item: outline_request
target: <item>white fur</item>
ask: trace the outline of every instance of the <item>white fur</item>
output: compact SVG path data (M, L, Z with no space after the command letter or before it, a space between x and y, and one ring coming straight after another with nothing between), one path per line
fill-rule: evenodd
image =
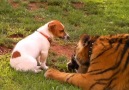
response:
M46 60L48 55L48 51L50 47L50 43L47 39L47 38L43 36L43 35L36 31L39 31L52 38L53 38L53 36L51 32L49 32L48 28L48 24L50 23L48 23L38 29L32 34L23 39L17 43L12 53L16 51L20 52L21 56L16 58L12 58L10 59L10 63L11 67L15 68L16 70L23 71L28 71L28 70L32 71L36 73L41 71L40 66L37 66L37 62L36 58L38 58L40 53L43 55L44 55L45 59L43 63L41 63L41 67L45 69L49 68L46 65Z

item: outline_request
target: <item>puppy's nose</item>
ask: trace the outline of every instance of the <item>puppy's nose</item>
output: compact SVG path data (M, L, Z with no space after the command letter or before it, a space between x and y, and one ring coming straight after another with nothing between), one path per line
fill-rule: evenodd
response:
M67 40L71 38L69 37L71 36L67 35L65 36L65 40Z
M70 39L70 36L68 34L67 39Z

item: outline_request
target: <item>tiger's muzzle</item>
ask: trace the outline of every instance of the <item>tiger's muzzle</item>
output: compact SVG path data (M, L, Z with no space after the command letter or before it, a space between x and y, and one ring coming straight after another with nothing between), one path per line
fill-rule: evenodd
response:
M90 62L86 62L82 64L80 63L79 62L76 57L75 55L72 55L71 61L67 64L68 66L68 70L71 72L82 73L86 73L90 64Z
M77 71L79 67L79 66L76 61L75 55L72 55L71 60L67 65L68 65L68 70L72 72L73 70L73 72L77 72Z

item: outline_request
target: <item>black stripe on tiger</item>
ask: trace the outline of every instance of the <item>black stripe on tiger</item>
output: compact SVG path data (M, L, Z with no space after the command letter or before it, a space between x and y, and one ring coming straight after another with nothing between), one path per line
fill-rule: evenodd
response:
M93 60L94 62L94 59L96 59L107 51L111 49L112 47L113 46L109 46L111 47L102 52L97 56L91 60L90 61L91 64ZM100 44L104 47L105 47L103 43Z
M101 71L95 70L93 70L86 73L90 73L92 75L102 74L111 70L114 70L119 67L120 63L121 63L121 59L117 59L120 57L118 57L117 56L116 61L118 60L118 62L114 64L115 65L108 68L103 70L103 68ZM121 52L119 52L118 56L120 56ZM100 70L100 69L99 68L99 70Z
M128 57L127 58L124 66L123 71L125 71L129 63L129 54L128 52Z
M123 58L129 47L129 40L127 40L123 50L121 60ZM129 63L129 52L124 66L123 71L126 70L127 66Z
M117 72L110 76L110 77L107 77L107 78L101 78L101 79L95 80L97 82L92 85L92 86L90 86L90 90L92 90L93 87L96 86L97 84L104 85L105 86L105 89L104 90L112 90L112 89L108 89L111 88L110 86L110 84L112 84L113 81L116 79L116 75L119 73L119 70L116 71ZM106 83L104 84L104 83ZM102 84L103 83L103 84ZM113 88L113 87L112 88Z

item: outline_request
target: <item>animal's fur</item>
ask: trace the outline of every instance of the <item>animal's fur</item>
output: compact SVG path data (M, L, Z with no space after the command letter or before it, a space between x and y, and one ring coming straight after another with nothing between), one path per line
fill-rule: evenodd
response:
M54 20L52 21L51 21L47 23L38 29L33 33L25 38L18 42L12 52L12 53L11 57L10 62L11 67L15 68L16 70L23 71L28 71L28 70L32 71L36 73L41 71L41 68L45 69L49 68L46 65L46 60L48 55L48 51L50 46L51 40L55 37L57 37L67 39L69 37L67 33L66 33L64 29L64 26L60 21ZM37 61L41 62L40 63L40 66L37 65Z
M85 66L85 63L89 62L90 66L89 64L88 70L84 71L87 73L81 73L83 72L77 73L69 73L61 72L57 70L53 69L49 69L45 74L46 77L61 81L62 82L66 82L72 84L81 88L84 90L128 90L129 88L129 34L120 34L116 35L100 36L95 36L83 35L80 39L76 49L75 55L74 59L75 58L79 67L81 66Z

